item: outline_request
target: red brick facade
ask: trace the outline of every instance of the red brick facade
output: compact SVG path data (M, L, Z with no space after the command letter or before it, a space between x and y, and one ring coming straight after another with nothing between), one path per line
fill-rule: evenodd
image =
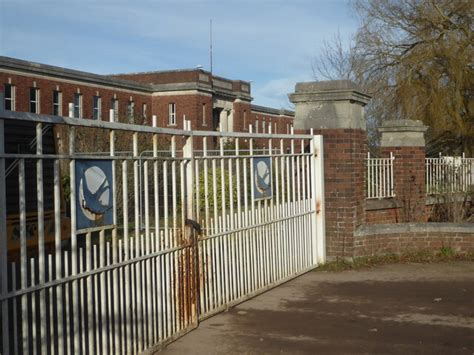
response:
M450 248L454 251L461 254L470 253L474 253L474 231L467 226L464 230L456 230L456 225L441 228L436 232L437 226L424 228L425 224L419 224L417 230L412 232L407 228L393 228L394 232L389 232L375 229L369 233L360 233L363 235L356 235L355 240L354 257L385 254L389 253L400 254L407 252L420 251L427 250L439 252L442 247ZM385 227L391 228L388 224Z
M250 83L238 80L231 80L215 76L200 69L180 70L163 72L138 73L103 76L17 60L0 56L0 84L3 92L4 85L11 84L15 89L15 110L29 112L30 100L29 96L30 88L35 87L40 91L40 114L53 114L53 90L61 91L62 116L68 116L68 105L74 101L74 94L78 93L82 95L82 118L93 118L93 96L101 97L101 120L109 120L109 111L112 107L112 99L118 100L119 113L118 118L120 122L129 122L127 107L131 100L134 104L134 116L141 119L136 123L151 124L151 116L156 114L159 127L169 127L169 103L176 104L176 123L172 128L183 128L183 119L191 120L192 130L216 130L218 126L213 118L215 109L221 110L216 102L227 103L226 110L233 115L233 127L228 127L228 131L248 131L248 124L256 125L257 118L260 122L259 132L262 133L262 121L272 125L273 133L286 133L293 120L293 113L288 111L279 111L275 109L256 106L251 105ZM146 107L146 121L141 121Z
M365 131L360 129L325 129L316 131L313 133L323 135L324 149L325 197L326 237L327 253L329 257L341 256L346 257L352 256L354 248L354 230L365 222L365 168L364 159L367 153L367 136Z
M411 147L402 146L398 147L383 147L381 150L382 156L390 156L391 151L395 157L394 164L394 181L395 199L399 204L400 210L397 218L399 222L421 222L426 221L427 217L425 210L426 191L425 184L425 147Z
M53 114L53 91L57 90L62 93L62 112L63 116L68 116L68 103L74 102L74 94L79 93L82 95L83 105L83 117L88 118L92 118L93 96L100 96L102 101L101 108L101 114L102 120L108 120L111 107L111 102L113 98L117 99L119 103L119 122L127 122L127 104L131 98L135 105L135 116L141 116L144 103L150 112L152 100L151 95L137 92L132 90L126 91L90 85L86 83L73 83L67 82L53 78L39 78L34 76L14 74L2 72L0 68L0 82L3 84L10 83L15 86L15 110L20 111L29 112L29 92L30 88L35 87L40 90L40 108L39 113L44 114ZM147 116L151 117L149 111Z

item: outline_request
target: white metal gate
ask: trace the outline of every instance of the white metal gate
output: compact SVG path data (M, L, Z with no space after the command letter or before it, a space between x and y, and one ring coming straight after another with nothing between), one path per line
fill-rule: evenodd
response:
M1 348L3 354L138 353L155 348L196 327L200 318L204 318L315 267L325 259L324 231L322 138L318 136L211 132L157 128L154 118L153 127L5 111L0 111L0 255ZM76 167L79 160L87 162L106 161L111 163L112 221L110 225L77 229L77 208L84 208L77 200ZM253 159L268 158L271 162L272 196L254 202L254 175ZM164 144L170 152L169 157L159 156ZM139 152L152 148L152 156L143 156ZM98 143L104 143L101 155L96 155ZM143 176L143 195L139 189L140 175ZM140 195L143 199L143 212L140 216ZM62 148L57 146L60 132ZM118 150L132 153L118 154ZM17 139L27 140L18 144Z

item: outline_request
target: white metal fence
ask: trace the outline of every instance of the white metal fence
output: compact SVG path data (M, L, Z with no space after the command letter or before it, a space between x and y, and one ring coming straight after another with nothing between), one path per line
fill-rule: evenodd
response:
M395 158L391 152L389 158L372 158L369 151L367 158L366 165L366 179L367 183L366 190L366 198L371 199L389 198L395 196L394 189L394 173L393 166Z
M4 111L0 111L0 256L1 348L4 354L127 354L138 353L164 343L196 327L199 320L309 270L325 260L322 141L321 136L227 133L180 130ZM75 167L78 159L89 161L112 161L113 224L103 227L76 229L77 204ZM254 158L270 158L272 197L254 202ZM79 152L78 134L84 128L107 134L108 156ZM35 141L33 152L10 146L13 138L4 134L9 126L23 124L22 138L30 130ZM67 152L47 151L48 142L43 132L46 126L67 131ZM159 143L162 139L170 142L170 156L159 156ZM224 155L224 147L230 138L235 142L234 153ZM210 139L216 142L221 154L208 155ZM127 154L115 154L118 141L129 145ZM152 147L152 156L140 156L140 147ZM144 229L140 222L140 195L143 203ZM257 144L268 148L266 153L255 154ZM88 142L86 137L86 148L95 152L94 142ZM143 196L140 192L141 175L143 180ZM182 144L182 155L176 148ZM196 154L197 146L203 153Z
M456 192L466 192L474 190L474 158L466 158L463 153L463 156L454 157L442 156L441 155L437 158L426 158L425 161L426 188L426 193L429 195Z

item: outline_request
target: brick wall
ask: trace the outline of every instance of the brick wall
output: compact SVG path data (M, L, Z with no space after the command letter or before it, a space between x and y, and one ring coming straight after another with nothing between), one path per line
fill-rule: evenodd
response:
M183 70L181 71L158 72L136 73L122 74L110 75L113 77L145 83L159 84L191 82L198 82L200 70Z
M399 208L385 208L387 209L370 210L366 210L366 224L377 224L396 223L400 223L400 213Z
M355 236L355 240L354 257L374 255L380 255L390 253L400 254L405 252L409 252L425 250L438 251L443 247L447 247L451 248L458 253L470 253L474 252L474 230L471 225L467 224L435 223L421 223L417 224L400 224L396 225L390 224L386 225L372 226L358 230Z
M234 131L248 132L249 128L249 124L253 123L252 119L251 106L250 102L239 101L233 103L233 108L234 112L233 114L234 120L233 118L234 124ZM245 120L244 118L245 115Z
M365 166L364 161L367 151L366 131L359 129L325 129L315 131L314 134L322 134L324 143L325 195L326 237L327 253L328 257L343 256L341 257L352 256L354 248L354 232L357 227L365 222Z
M40 91L40 114L53 114L53 91L59 89L62 93L62 110L63 116L68 116L68 104L74 101L74 94L79 92L82 96L83 104L83 118L92 118L93 101L93 96L97 95L101 97L102 101L102 120L108 120L111 107L111 101L114 96L119 100L119 121L123 122L127 122L127 104L131 97L135 104L135 115L141 115L143 102L147 104L148 116L148 125L151 121L151 95L144 93L138 93L132 90L128 91L121 89L98 87L91 85L71 83L47 78L39 78L0 72L0 82L3 91L3 84L10 82L15 85L16 95L16 111L20 111L29 112L29 90L36 81L36 86Z
M399 147L385 147L381 148L381 152L382 156L389 156L391 151L395 155L394 166L394 182L395 198L399 203L401 208L399 212L399 222L419 222L426 221L427 217L424 206L426 197L425 184L425 147L411 147L401 146Z

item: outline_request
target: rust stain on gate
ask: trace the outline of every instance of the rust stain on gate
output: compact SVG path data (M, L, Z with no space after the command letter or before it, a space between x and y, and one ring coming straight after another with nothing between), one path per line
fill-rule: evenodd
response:
M177 290L177 299L175 300L177 307L177 315L178 313L180 327L183 329L192 324L197 324L197 302L199 290L198 273L197 246L197 242L195 234L191 228L186 227L184 236L182 232L179 238L179 245L181 248L178 252L178 262L177 275L175 287Z

